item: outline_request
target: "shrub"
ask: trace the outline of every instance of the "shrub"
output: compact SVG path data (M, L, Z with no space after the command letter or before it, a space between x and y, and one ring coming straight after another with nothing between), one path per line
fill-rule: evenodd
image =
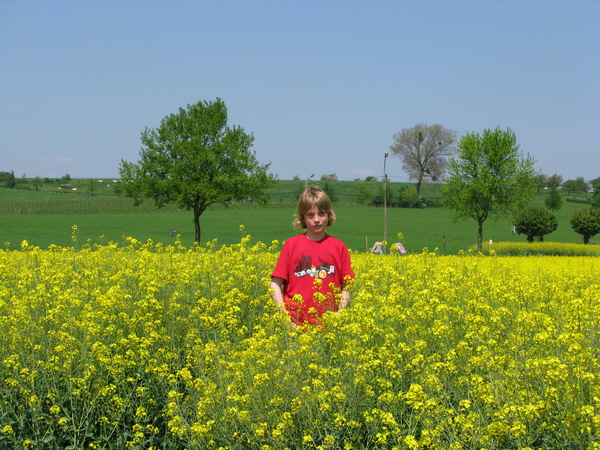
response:
M589 245L570 243L542 242L529 243L523 242L494 242L491 247L484 247L481 252L485 255L490 255L490 253L500 256L596 256L600 256L600 245ZM477 246L473 245L470 250L476 251Z
M583 197L567 197L566 196L565 201L572 203L590 203L591 200L587 198Z
M545 209L541 207L529 207L520 211L514 215L513 220L517 234L524 234L527 238L528 242L533 242L534 238L538 237L540 242L542 242L545 235L551 233L556 230L558 223L556 217Z
M600 232L600 209L581 209L575 211L569 221L574 231L583 236L584 244L589 244L590 238Z
M372 198L372 194L370 190L365 183L362 183L358 188L356 196L356 200L359 205L368 206L371 204Z

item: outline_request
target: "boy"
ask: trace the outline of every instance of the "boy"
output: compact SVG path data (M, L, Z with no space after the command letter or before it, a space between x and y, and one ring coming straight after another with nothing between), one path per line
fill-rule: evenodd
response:
M318 317L327 311L335 311L349 307L350 293L346 288L349 281L354 278L349 252L344 243L326 233L326 228L334 223L336 219L330 200L326 193L316 186L312 186L303 192L298 201L297 218L294 222L295 226L305 229L304 233L286 240L272 275L271 294L277 308L283 313L287 312L294 325L318 324Z

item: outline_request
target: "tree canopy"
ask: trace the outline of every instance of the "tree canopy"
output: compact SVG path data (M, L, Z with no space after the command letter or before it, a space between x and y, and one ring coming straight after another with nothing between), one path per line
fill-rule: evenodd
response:
M416 180L417 195L420 195L421 184L428 179L434 181L441 180L446 170L446 159L456 153L457 132L436 124L430 126L426 124L418 124L411 128L405 128L393 135L394 143L390 148L393 154L399 157L403 164L403 169L409 176L410 180Z
M478 225L478 233L477 237L478 251L482 248L483 223L490 217L499 216L507 216L520 209L525 207L533 195L536 184L533 157L523 157L516 142L516 136L510 129L502 130L498 127L494 130L486 129L482 135L473 132L462 137L458 144L458 157L449 160L447 184L442 189L444 205L453 210L454 220L474 219Z
M212 204L226 205L232 201L250 199L264 205L268 200L263 191L276 185L276 177L266 172L270 164L260 165L251 149L255 137L244 132L243 127L227 127L227 110L223 101L218 98L213 102L198 102L163 118L159 127L152 129L146 128L141 135L142 145L139 162L132 163L121 160L119 171L123 181L126 195L135 199L137 205L145 198L153 199L159 207L172 203L194 212L195 242L201 241L200 215Z
M563 183L563 189L567 190L569 193L574 192L579 192L586 193L589 187L585 181L583 177L578 177L574 180L568 180Z
M563 182L563 178L561 175L557 174L553 174L553 175L547 177L546 182L546 186L550 189L555 189L560 188Z

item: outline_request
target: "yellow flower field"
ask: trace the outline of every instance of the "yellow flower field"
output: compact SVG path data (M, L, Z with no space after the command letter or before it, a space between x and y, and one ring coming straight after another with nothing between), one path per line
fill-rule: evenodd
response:
M41 250L23 242L21 251L0 250L0 448L65 449L454 449L600 449L600 260L596 257L493 257L469 255L441 256L426 251L419 255L352 254L356 276L351 309L326 317L327 330L292 333L272 305L267 285L281 245L250 244L249 235L236 245L221 248L214 242L198 249L130 240L126 248L113 244Z

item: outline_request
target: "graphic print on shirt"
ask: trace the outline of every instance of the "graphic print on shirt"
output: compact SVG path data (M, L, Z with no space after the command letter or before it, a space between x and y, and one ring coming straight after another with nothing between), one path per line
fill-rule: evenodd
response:
M333 264L325 262L325 261L319 257L320 265L316 266L312 263L312 257L308 256L302 255L300 260L294 271L294 275L297 277L303 277L307 276L316 277L323 279L325 279L327 275L335 273L335 268Z

